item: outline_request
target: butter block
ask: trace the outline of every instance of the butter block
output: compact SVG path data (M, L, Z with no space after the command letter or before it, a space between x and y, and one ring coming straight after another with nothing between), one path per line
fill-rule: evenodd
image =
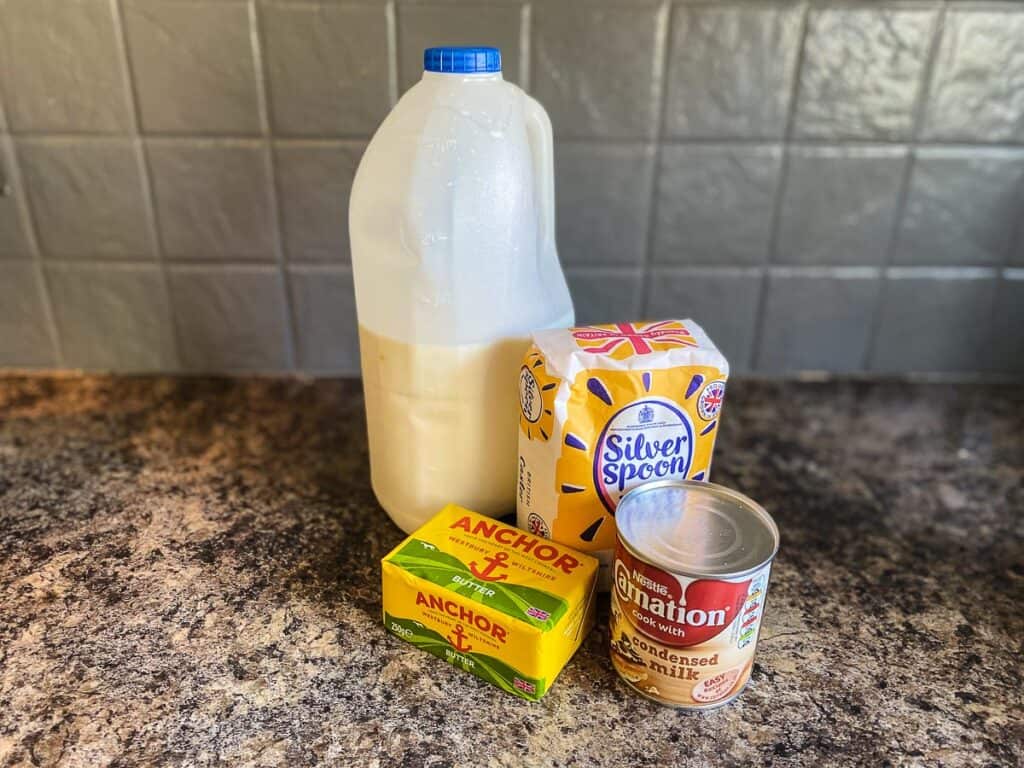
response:
M403 541L382 560L383 618L387 631L514 695L533 701L542 698L594 624L597 559L455 505L450 505Z

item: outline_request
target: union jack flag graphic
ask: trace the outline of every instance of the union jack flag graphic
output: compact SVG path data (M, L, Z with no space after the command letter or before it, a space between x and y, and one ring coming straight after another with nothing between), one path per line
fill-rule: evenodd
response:
M588 352L599 354L606 354L626 345L632 347L632 353L639 355L650 354L660 347L671 346L697 346L697 342L689 331L678 321L668 320L652 323L623 323L587 326L575 329L572 334L581 348Z
M541 621L545 621L550 617L550 613L541 609L531 606L526 611L527 615Z
M723 403L725 392L725 382L720 381L714 381L705 386L698 399L698 412L701 418L708 421L716 417L721 409Z

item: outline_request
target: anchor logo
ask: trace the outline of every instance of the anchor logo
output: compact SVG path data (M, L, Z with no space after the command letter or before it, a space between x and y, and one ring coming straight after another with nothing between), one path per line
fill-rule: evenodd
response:
M467 636L462 625L457 623L451 634L445 637L457 651L464 652L471 650L473 646L471 644L463 642Z
M496 576L491 575L497 568L509 568L505 563L509 556L507 552L499 552L492 556L483 558L483 560L489 564L483 570L479 570L475 561L469 563L469 570L477 577L486 581L499 581L508 579L507 573Z

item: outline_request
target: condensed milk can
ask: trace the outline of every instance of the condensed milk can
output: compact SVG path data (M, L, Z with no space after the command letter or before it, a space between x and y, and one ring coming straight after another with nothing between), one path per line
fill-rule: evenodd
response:
M767 594L771 565L779 546L778 526L760 505L740 493L712 483L665 480L640 485L623 496L616 511L617 542L612 569L611 650L613 665L627 683L644 695L668 706L705 710L723 705L739 695L750 677Z

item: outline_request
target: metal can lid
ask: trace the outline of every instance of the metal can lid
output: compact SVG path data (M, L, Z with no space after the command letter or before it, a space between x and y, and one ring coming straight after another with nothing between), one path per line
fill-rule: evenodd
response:
M740 576L755 570L773 558L779 547L779 531L771 516L758 504L741 493L719 485L703 482L666 480L647 483L636 487L622 497L615 512L618 534L623 543L637 556L665 570L689 576Z

